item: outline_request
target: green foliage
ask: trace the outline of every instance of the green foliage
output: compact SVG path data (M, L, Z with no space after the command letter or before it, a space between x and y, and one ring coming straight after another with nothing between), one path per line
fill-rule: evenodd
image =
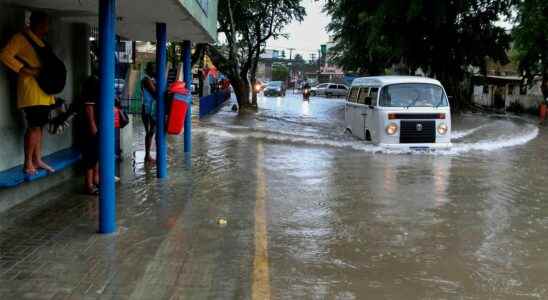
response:
M548 87L546 87L548 79L548 1L544 0L522 0L519 5L517 21L518 25L513 29L514 45L514 50L521 70L531 83L534 76L542 76L544 84L543 93L548 98Z
M289 71L287 67L283 65L279 64L277 64L272 66L272 80L275 81L286 81L289 75Z
M509 47L510 37L504 29L494 25L501 15L509 16L513 0L458 0L450 1L428 0L386 0L382 1L364 0L328 0L324 10L332 16L332 20L328 28L334 36L336 44L333 50L335 61L346 69L372 74L382 74L384 69L403 62L410 70L421 68L431 75L440 79L462 80L468 66L477 66L485 69L485 58L489 57L498 62L504 63L508 61L505 51Z
M303 59L302 55L297 53L294 57L293 60L295 64L304 64L305 62L304 57Z

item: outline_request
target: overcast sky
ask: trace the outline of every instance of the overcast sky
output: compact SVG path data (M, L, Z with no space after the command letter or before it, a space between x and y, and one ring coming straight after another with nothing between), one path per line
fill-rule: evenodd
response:
M296 48L292 54L299 53L306 59L310 59L310 53L317 53L321 44L325 44L329 38L326 28L330 20L329 16L328 16L322 12L322 5L323 1L303 0L301 4L305 7L307 15L304 18L303 22L294 22L286 27L285 32L289 34L289 38L287 39L282 38L277 40L270 39L267 43L267 48L286 50L286 56L289 57L289 53L288 48Z

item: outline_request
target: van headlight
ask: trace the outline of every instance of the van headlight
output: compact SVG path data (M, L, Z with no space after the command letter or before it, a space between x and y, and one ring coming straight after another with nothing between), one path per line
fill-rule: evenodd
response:
M448 126L444 123L440 123L442 124L438 125L437 130L438 134L443 135L445 135L446 134L448 130Z
M395 123L390 123L390 124L386 126L386 133L389 135L393 135L397 133L398 131L398 125Z

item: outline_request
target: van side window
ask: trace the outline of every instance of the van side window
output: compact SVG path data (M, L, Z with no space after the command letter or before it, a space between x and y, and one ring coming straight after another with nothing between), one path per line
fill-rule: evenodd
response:
M377 104L377 100L378 96L379 88L371 88L369 93L370 101L371 103L368 105L375 105Z
M353 88L352 88L349 94L348 98L348 102L351 102L356 103L358 99L359 88L355 87Z
M369 88L361 88L360 91L358 101L359 105L360 104L370 105L371 104L371 100L368 96L369 92Z

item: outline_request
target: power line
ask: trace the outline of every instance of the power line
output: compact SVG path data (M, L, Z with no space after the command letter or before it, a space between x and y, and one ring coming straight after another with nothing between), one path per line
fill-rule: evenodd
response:
M314 49L307 48L303 48L285 47L267 47L264 49L277 50L282 49L289 50L291 49L296 50L300 52L306 52L308 53L313 52L317 52L317 49L321 48L319 43L318 48Z

